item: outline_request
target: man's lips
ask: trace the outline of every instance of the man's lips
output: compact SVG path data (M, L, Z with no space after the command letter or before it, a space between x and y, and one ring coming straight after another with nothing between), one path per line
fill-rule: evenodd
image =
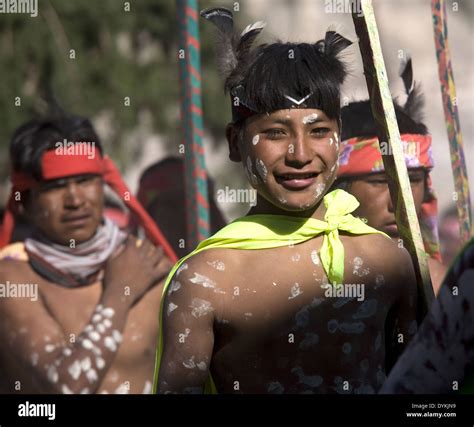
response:
M61 217L61 221L68 224L76 225L80 225L88 221L92 216L90 213L83 213L81 214L69 215Z
M277 182L287 189L292 190L304 189L312 185L316 180L318 173L314 172L299 173L289 172L290 173L275 174L275 178Z
M391 236L397 236L399 235L398 228L396 224L397 223L391 223L383 226L382 231Z

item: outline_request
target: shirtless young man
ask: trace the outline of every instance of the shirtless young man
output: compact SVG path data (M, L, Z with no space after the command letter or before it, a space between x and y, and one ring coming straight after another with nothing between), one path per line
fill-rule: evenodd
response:
M155 390L159 393L199 393L203 390L226 393L374 393L382 386L387 371L416 330L414 273L409 255L392 241L349 214L359 205L353 197L341 190L325 195L336 176L339 146L339 87L345 76L344 66L336 55L351 43L335 32L328 31L324 40L314 44L277 43L249 50L251 44L262 28L257 24L246 29L238 42L232 44L232 14L224 9L210 9L201 13L218 25L222 39L220 55L222 70L234 59L235 63L224 77L232 99L234 121L227 129L231 161L242 162L251 183L258 193L257 203L244 218L235 221L201 244L195 252L176 265L167 281L161 310L162 324L155 371ZM356 288L363 291L359 298L345 291ZM225 50L233 44L240 54ZM340 298L334 289L345 293Z
M360 203L360 207L354 213L367 220L367 224L388 234L397 242L402 241L395 221L395 211L392 203L379 147L377 128L371 112L369 99L351 103L341 109L342 127L342 152L335 187L341 188L355 196ZM437 293L447 270L442 263L438 234L437 199L431 182L430 171L434 167L431 136L422 121L422 110L424 99L419 86L413 80L412 63L410 58L406 63L401 74L406 90L407 100L403 106L394 100L396 114L404 150L405 159L408 170L414 202L428 259L431 278L435 293Z
M78 117L33 120L19 128L12 139L11 150L13 192L0 236L3 243L8 242L12 227L12 211L22 212L34 230L34 235L23 242L8 245L0 251L0 281L2 293L0 299L0 393L150 393L158 324L156 313L160 303L163 279L169 272L171 264L161 249L145 239L141 245L133 236L128 236L109 220L103 220L104 196L104 182L113 183L118 188L122 183L120 177L107 158L103 158L101 145L89 121ZM159 241L161 232L138 213L152 240ZM120 194L138 214L135 198ZM66 141L72 143L62 151L56 143ZM167 243L163 240L163 244L169 254Z

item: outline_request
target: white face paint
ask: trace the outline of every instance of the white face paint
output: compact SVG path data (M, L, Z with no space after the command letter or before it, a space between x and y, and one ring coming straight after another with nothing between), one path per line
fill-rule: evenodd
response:
M331 146L333 143L333 138L330 138L329 142Z
M54 366L50 366L47 373L48 380L52 382L53 383L57 383L59 375L55 367Z
M290 300L294 298L295 298L303 293L303 290L302 292L298 283L295 283L292 287L290 293L291 291L291 296L287 298Z
M114 340L118 343L121 343L122 341L122 334L117 330L113 330L112 332L112 336Z
M96 365L97 368L101 370L102 369L105 367L105 361L104 359L100 357L96 357L95 361Z
M299 261L301 257L300 254L295 254L291 256L291 260L294 262L298 262Z
M104 325L102 324L97 324L97 326L96 327L98 332L102 334L105 333L106 329Z
M314 113L307 116L303 117L302 123L305 124L311 124L317 121L318 115L315 113Z
M170 285L168 291L168 295L170 295L174 292L178 291L181 287L181 283L178 281L173 280Z
M86 377L89 381L91 383L92 383L98 380L98 376L96 371L94 369L90 369L85 373Z
M175 304L171 302L170 302L167 309L167 316L171 316L170 315L178 306Z
M54 351L55 347L54 345L50 344L49 344L45 346L45 351L48 353L50 353Z
M92 331L88 333L88 336L91 340L96 342L100 340L100 335L99 333L95 331Z
M62 394L73 394L73 393L69 388L67 385L63 384L61 387L61 390Z
M82 342L82 346L87 349L90 350L93 348L93 343L88 339L84 339Z
M197 366L196 365L194 360L195 356L192 356L189 360L185 361L182 362L182 364L185 368L189 369L193 369Z
M142 394L151 394L152 390L152 384L151 382L147 380L145 383L144 388L142 392Z
M320 265L320 259L316 249L311 252L311 259L313 263L314 264L318 266Z
M202 362L198 362L196 365L199 370L206 371L207 369L207 365L203 360Z
M190 306L188 307L192 308L191 314L196 318L206 315L213 311L214 309L209 301L197 298L193 298L193 299Z
M81 366L80 362L76 360L75 362L68 367L68 372L74 380L77 380L81 374Z
M110 328L112 326L112 322L108 319L106 319L108 318L104 319L102 323L105 328Z
M91 367L91 361L89 357L86 357L80 362L82 371L88 371Z
M254 136L252 140L252 143L254 146L258 144L260 136L258 134Z
M128 394L129 392L129 388L126 383L122 383L115 389L114 393L117 394Z
M102 310L102 313L104 317L111 318L114 316L115 312L113 308L106 308Z
M117 346L115 341L112 337L108 336L104 338L104 346L111 351L114 352L117 350Z
M188 269L188 265L185 263L183 263L178 269L176 272L176 276L179 276L180 273L185 270Z
M263 182L265 183L267 178L267 169L264 163L261 159L257 159L256 164L257 173L259 174Z
M33 353L30 358L31 364L34 366L36 366L38 362L39 357L38 353Z
M283 204L287 204L287 201L284 197L280 196L279 195L278 200L279 202Z
M362 277L369 274L371 269L367 268L362 268L363 264L363 260L359 257L355 257L353 260L353 274L358 275L356 276Z
M93 323L97 323L101 321L102 317L99 313L93 315L92 320Z
M225 270L225 266L224 262L217 260L211 262L209 261L206 263L211 266L217 270L219 271L223 271Z
M315 195L317 198L321 196L323 194L326 187L327 186L323 183L318 183L315 190Z
M189 279L191 283L200 285L204 287L205 288L214 288L216 287L216 283L212 280L205 276L195 272L193 278Z

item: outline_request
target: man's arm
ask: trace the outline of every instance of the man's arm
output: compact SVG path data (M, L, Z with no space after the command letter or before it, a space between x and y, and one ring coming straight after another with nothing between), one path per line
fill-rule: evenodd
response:
M159 368L157 393L202 393L209 374L210 364L212 359L214 340L213 325L215 314L215 288L216 284L210 277L209 271L197 262L193 262L187 269L176 274L168 287L164 302L162 318L162 331L163 341L161 361ZM190 273L196 271L196 267L201 267L201 273Z
M169 271L169 261L163 257L163 251L155 248L146 240L139 248L135 239L129 238L122 252L114 258L108 260L105 270L104 281L104 290L99 301L87 322L79 327L80 332L76 335L67 335L58 321L53 315L38 291L38 299L33 301L27 298L0 298L0 347L9 364L18 366L21 372L25 372L35 385L35 391L42 393L94 393L99 387L105 375L112 364L120 346L128 312L150 287L155 286ZM22 276L14 262L2 261L1 265L0 283L21 282L15 279ZM131 288L128 296L124 296L124 286ZM16 390L12 383L12 392Z
M386 264L385 268L387 280L392 292L395 296L395 301L388 314L386 329L386 372L388 373L408 345L410 341L416 333L417 329L416 317L417 297L417 287L415 274L411 258L406 249L393 245L386 253L391 262Z
M102 299L81 333L76 336L67 336L61 326L48 310L40 294L36 302L26 298L2 298L0 302L0 346L8 365L14 364L33 381L36 393L95 393L113 360L121 340L121 333L124 327L128 308L107 297ZM12 379L11 391L14 392L16 379ZM5 283L2 276L0 282Z

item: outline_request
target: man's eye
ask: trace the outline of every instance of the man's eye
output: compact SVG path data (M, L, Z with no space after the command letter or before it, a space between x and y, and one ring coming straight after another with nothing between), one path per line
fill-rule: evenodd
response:
M312 135L316 135L318 137L325 137L328 133L330 130L329 128L325 127L316 127L318 128L313 128L311 131Z
M381 179L371 179L367 181L371 184L380 185L388 184L388 181L385 179L379 178Z
M264 132L264 133L268 139L279 139L285 136L286 135L284 131L281 129L269 129Z
M410 182L414 183L418 183L423 181L423 177L421 176L409 176L409 178Z
M76 181L76 183L86 183L91 182L94 178L94 176L90 175L92 176L87 176L79 177Z
M50 183L41 184L40 189L41 192L45 192L60 189L66 187L66 182L62 181L57 181L59 182Z

